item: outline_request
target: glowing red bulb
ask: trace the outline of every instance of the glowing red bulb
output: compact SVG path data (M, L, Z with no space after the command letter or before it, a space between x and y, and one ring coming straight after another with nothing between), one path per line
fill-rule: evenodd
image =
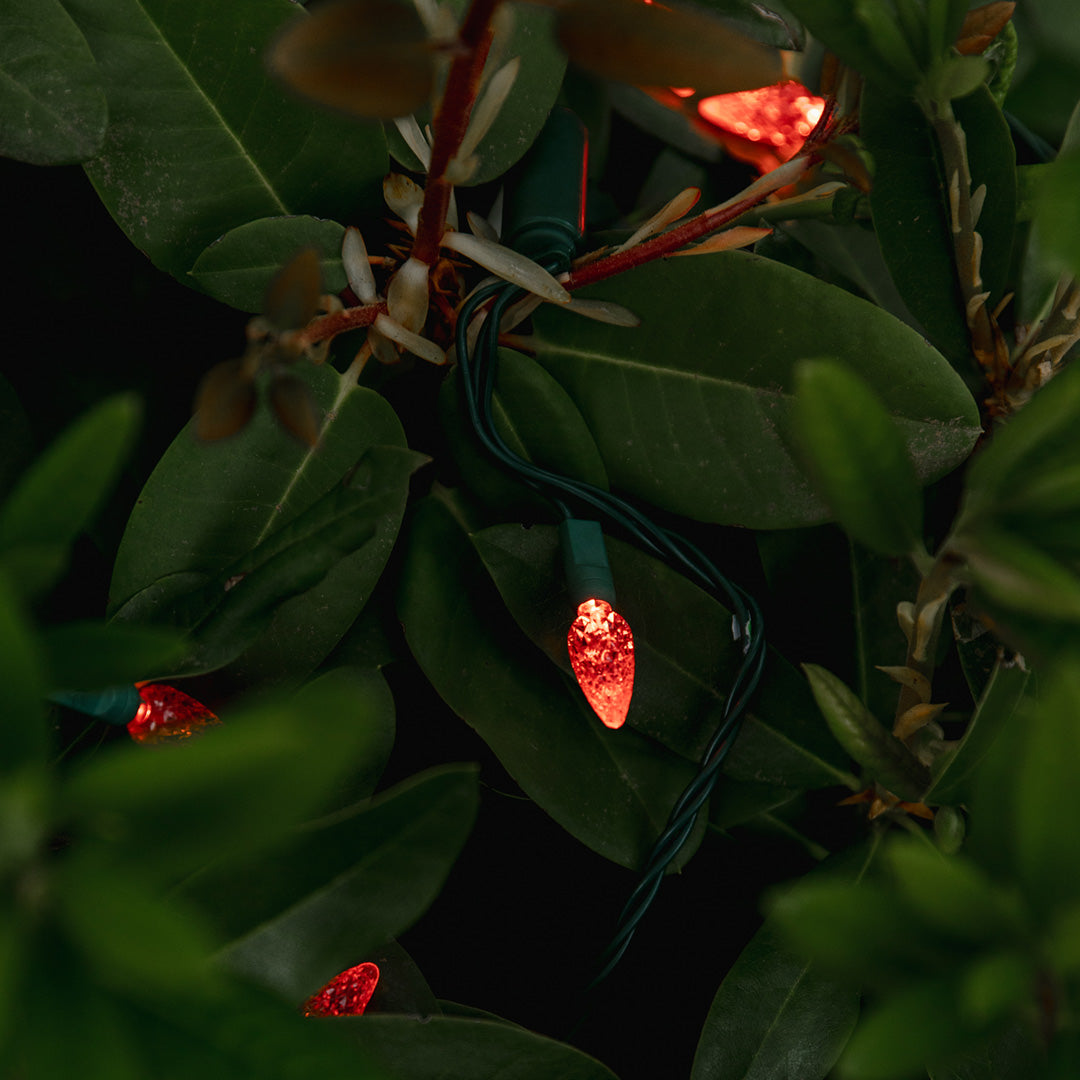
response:
M220 720L204 705L182 691L164 684L144 683L137 687L142 702L135 716L127 725L128 732L135 741L145 744L151 744L184 739L200 733L204 728L220 724Z
M698 102L698 113L715 127L726 148L735 156L755 164L763 173L792 158L801 148L824 110L826 100L812 94L798 82L790 80L763 88L707 97Z
M567 640L569 655L575 676L588 702L604 725L610 728L618 728L624 723L632 696L634 675L634 646L632 632L626 621L605 600L589 599L579 605L577 617L571 625Z
M375 990L380 974L376 963L365 962L339 973L319 991L305 1002L303 1010L304 1016L347 1016L363 1014Z

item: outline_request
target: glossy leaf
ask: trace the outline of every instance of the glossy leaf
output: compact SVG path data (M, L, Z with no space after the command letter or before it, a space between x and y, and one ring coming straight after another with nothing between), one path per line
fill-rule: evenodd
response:
M627 727L615 732L602 727L570 679L558 671L515 627L459 522L443 500L430 499L416 507L409 532L397 609L412 654L445 702L483 737L518 784L556 821L593 850L625 866L639 866L666 822L672 805L696 771L690 763Z
M570 1046L504 1022L443 1016L426 1018L423 1022L409 1017L371 1015L341 1021L366 1057L397 1080L424 1080L445 1071L448 1062L453 1062L454 1080L553 1080L615 1080L614 1075L601 1063Z
M1014 722L1015 712L1030 691L1031 673L1019 664L1018 659L1001 656L998 661L970 719L958 746L934 768L934 782L926 796L934 803L965 802L970 796L973 775L1004 725Z
M843 528L857 540L884 555L904 555L923 549L921 496L916 475L900 434L880 401L859 377L836 361L803 361L796 370L795 426L811 473L818 489Z
M102 81L86 40L59 0L6 0L0 15L0 155L40 165L57 165L83 161L99 151L106 131L107 109Z
M206 0L178 5L167 0L71 0L65 5L86 36L105 81L110 119L104 150L86 168L105 205L129 238L159 266L182 279L207 245L233 228L266 216L309 214L338 219L355 213L357 205L379 206L378 186L386 167L385 142L379 129L316 111L277 86L263 67L262 51L281 24L298 13L290 0L238 0L225 6Z
M331 367L304 366L301 370L322 412L330 415L316 449L306 448L282 431L264 409L235 440L206 446L194 439L190 424L173 443L144 487L120 546L112 581L113 612L122 607L124 619L160 622L180 596L217 579L228 567L233 575L253 568L239 562L260 543L275 535L339 484L373 446L403 447L404 439L398 419L382 397L344 381ZM316 668L362 609L382 570L396 536L407 493L408 476L420 459L401 452L376 455L362 463L348 482L358 497L370 498L376 528L374 538L338 563L320 582L281 606L262 639L239 663L246 676L296 681Z
M608 537L606 543L618 594L618 607L635 633L636 675L628 725L689 759L698 761L719 720L726 694L743 655L730 635L731 613L678 572L624 542ZM725 764L725 771L746 781L797 788L852 782L839 749L831 740L797 674L775 653L769 661L761 690L752 703L742 732ZM570 674L565 635L576 609L566 589L556 529L544 526L523 527L510 525L484 529L471 539L517 623L554 664Z
M802 358L832 355L865 379L897 422L922 482L942 474L965 458L979 430L974 401L944 359L911 330L866 302L779 264L740 252L648 264L582 292L617 301L642 317L640 328L593 326L559 311L542 309L535 315L537 359L562 383L580 409L598 445L613 486L693 519L763 528L789 527L826 520L828 513L793 454L792 403L795 364Z
M783 49L802 50L805 44L805 31L798 21L780 0L770 0L769 5L758 5L752 0L707 0L704 6L717 13L728 23L745 35L764 44Z
M0 509L0 565L6 566L19 590L31 594L48 587L61 574L66 563L68 547L93 519L111 492L135 435L140 413L138 402L129 394L108 399L73 424L44 453L23 476Z
M925 115L912 101L889 95L870 85L862 99L859 131L875 161L874 185L870 197L875 229L894 281L907 306L924 327L932 342L966 375L973 363L954 261L947 192L939 175L934 136ZM985 183L988 192L976 227L983 240L981 277L994 305L1004 290L1009 269L1016 209L1015 156L1007 123L988 90L984 87L953 103L953 111L965 134L973 189Z
M482 184L501 176L521 159L535 140L558 96L566 67L566 58L555 42L553 34L554 12L540 5L518 5L513 10L513 22L502 48L504 57L520 57L521 65L509 95L492 125L473 153L477 163L473 172L459 181L464 186ZM394 126L387 125L387 139L394 157L406 167L422 173L423 169ZM461 19L468 8L467 0L449 0L449 6ZM425 108L416 113L421 127L430 122L430 110Z
M720 20L702 10L687 7L642 5L629 0L574 0L558 10L557 31L559 43L575 63L601 78L647 86L693 86L700 94L720 94L768 86L781 80L783 74L779 54L732 30Z
M832 1066L850 1034L858 1014L858 993L821 976L812 963L792 955L767 924L755 935L728 972L712 1003L695 1056L691 1080L820 1080Z
M220 857L236 857L279 843L302 821L323 808L369 748L369 729L355 709L374 707L358 699L348 681L334 680L314 685L300 700L227 714L220 728L179 748L152 754L126 743L83 764L67 788L61 812L80 822L80 831L101 864L129 865L151 881L172 881Z
M817 665L803 664L803 669L806 674L816 701L834 735L847 752L869 772L872 778L903 799L920 800L930 783L930 772L901 741L891 734L865 707L854 693L836 676Z
M345 229L337 222L305 216L263 218L232 229L209 246L196 259L190 273L200 287L211 296L240 310L254 313L262 310L267 288L277 271L301 248L310 247L318 250L324 291L336 294L346 287L346 279L341 260L341 250Z
M333 823L306 833L280 856L261 864L234 864L194 885L197 892L227 901L233 909L226 912L213 903L208 909L230 934L241 935L220 956L227 967L300 1002L340 971L360 961L394 935L408 928L435 899L471 828L477 805L476 768L458 765L427 773L386 793L348 817L336 815ZM281 858L292 871L283 875Z
M42 645L45 653L50 687L57 690L102 690L122 684L153 680L169 673L174 665L184 654L186 644L179 633L163 628L73 621L42 631Z

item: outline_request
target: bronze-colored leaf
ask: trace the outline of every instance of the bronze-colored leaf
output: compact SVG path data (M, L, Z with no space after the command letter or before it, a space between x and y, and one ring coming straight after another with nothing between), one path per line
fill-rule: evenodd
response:
M316 315L322 290L321 270L318 252L311 246L302 250L276 274L267 289L264 304L264 315L276 330L283 331L303 328Z
M996 0L969 11L966 16L956 43L956 48L961 55L979 55L987 48L1010 20L1016 5L1010 0Z
M292 435L309 446L315 446L319 436L320 426L314 402L307 386L298 376L289 373L275 375L268 391L270 404L280 424Z
M235 434L245 427L252 417L256 402L256 392L252 378L242 359L233 359L215 365L204 377L197 391L195 404L196 434L202 440L215 441Z
M632 0L573 0L559 12L557 26L558 41L573 61L603 78L646 86L692 87L702 94L720 94L772 85L784 77L779 53L737 33L707 12L687 7L669 7Z
M272 46L267 59L270 71L298 92L314 100L362 117L387 119L412 113L430 100L434 83L435 56L423 25L413 6L390 0L332 0L290 24Z

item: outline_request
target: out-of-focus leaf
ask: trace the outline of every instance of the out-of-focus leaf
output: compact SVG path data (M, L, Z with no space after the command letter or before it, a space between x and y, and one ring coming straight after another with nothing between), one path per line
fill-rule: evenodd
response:
M458 519L443 499L430 499L417 506L410 526L397 610L413 655L444 701L482 736L520 786L556 821L593 850L625 866L639 866L666 823L672 805L696 771L694 765L627 727L615 732L602 727L576 687L516 629Z
M1060 156L1041 179L1038 192L1037 213L1037 224L1040 240L1047 250L1063 258L1074 275L1080 273L1080 215L1074 195L1080 180L1080 149L1074 149Z
M254 313L262 311L267 289L278 270L301 248L312 247L320 254L319 265L325 291L339 293L346 286L346 277L340 257L345 228L334 221L299 215L262 218L230 230L204 250L195 261L189 274L209 295L240 310Z
M952 1058L948 1064L931 1066L928 1071L931 1080L996 1080L1007 1077L1011 1080L1046 1080L1046 1054L1033 1025L1024 1018L1000 1025L1000 1034L977 1049Z
M1030 673L1013 658L1006 660L1003 655L998 661L965 730L959 745L934 767L934 782L926 797L934 803L964 802L970 797L972 777L1003 726L1010 723L1029 690Z
M422 1022L407 1017L370 1015L359 1018L346 1018L341 1022L367 1058L397 1080L424 1080L445 1071L448 1061L453 1063L454 1080L560 1080L616 1080L605 1066L577 1049L507 1023L445 1016L429 1018Z
M42 640L50 688L57 690L101 690L121 684L153 680L169 673L175 663L184 655L185 643L181 635L169 629L154 627L139 627L91 622L70 622L43 630Z
M306 383L294 374L288 372L272 376L268 389L268 400L271 408L282 427L302 443L313 448L317 443L319 432L319 421L314 402Z
M384 137L378 127L318 112L277 87L264 69L262 51L283 21L299 14L291 0L235 0L224 6L213 0L196 0L178 5L169 0L71 0L64 4L87 38L105 82L110 120L103 151L85 167L104 203L129 238L159 266L183 280L201 252L219 236L250 221L276 215L307 214L340 219L380 204L379 186L387 165Z
M253 863L249 860L212 870L190 887L227 934L239 937L220 955L226 966L300 1002L344 968L359 962L389 938L408 928L435 899L472 826L478 801L475 766L453 766L426 773L378 797L373 803L298 835L285 850L269 862Z
M250 422L256 408L257 393L253 375L243 359L236 358L215 364L201 380L195 399L195 428L198 438L207 442L213 442L235 435Z
M182 431L156 467L134 508L117 557L111 589L113 611L124 605L123 618L142 622L163 621L180 595L216 579L333 489L354 469L348 482L357 495L392 504L378 514L374 538L335 566L319 584L281 605L264 637L238 664L247 677L296 681L315 669L355 619L379 577L397 534L415 456L405 471L387 454L360 461L372 446L404 447L404 437L395 413L381 396L343 380L329 365L299 367L321 411L329 415L316 448L306 448L282 432L273 418L262 411L234 441L211 445L199 444L189 428Z
M876 232L896 286L914 317L921 323L932 341L966 376L973 363L954 259L947 187L948 179L939 177L934 136L924 113L912 101L869 86L861 102L860 133L875 162L874 180L870 198ZM1015 155L1008 125L988 89L984 87L953 103L953 111L965 134L973 190L985 183L987 191L977 228L984 242L980 274L992 306L1000 298L1008 277L1016 211Z
M557 34L559 42L573 61L601 78L647 86L692 86L701 94L720 94L770 85L783 78L779 54L729 28L720 20L702 10L684 7L645 5L628 0L575 0L558 9Z
M266 290L263 311L270 324L279 330L289 330L302 328L315 316L322 289L319 253L313 246L307 246L294 255L274 276Z
M0 565L8 567L13 583L22 593L35 593L49 586L66 564L67 548L99 511L115 482L135 434L140 412L137 401L130 395L119 395L102 403L66 430L22 477L0 509ZM40 555L51 556L42 562Z
M847 752L879 782L902 799L920 800L930 783L930 772L901 741L891 734L865 707L854 693L836 676L817 665L803 664L803 669L806 674L816 701L834 735Z
M760 528L789 527L826 521L828 513L793 454L792 414L794 371L799 359L832 355L866 380L899 426L921 482L941 475L965 458L979 431L975 401L943 358L910 329L863 300L797 271L753 255L731 252L648 264L581 291L621 303L643 319L640 328L621 328L587 323L547 305L535 315L537 359L564 385L581 411L600 449L612 486L694 519Z
M40 766L45 758L48 741L42 705L46 687L43 659L40 646L23 612L19 601L5 575L0 572L0 684L4 689L4 704L0 727L0 769L7 775L24 765Z
M6 0L0 15L0 155L44 166L80 162L96 154L105 136L107 109L102 81L86 40L59 0Z
M374 706L359 700L347 682L320 680L300 700L252 709L245 714L228 714L221 727L193 742L153 754L129 744L90 759L74 774L66 790L61 812L78 824L80 834L102 862L131 866L151 881L173 880L221 857L237 857L280 843L299 822L322 809L368 748L368 727L360 710Z
M271 71L293 89L315 101L363 118L390 118L410 113L429 101L435 83L436 55L421 19L413 7L393 0L332 0L319 6L308 18L298 18L276 39L267 59Z
M618 607L635 633L635 687L627 724L693 761L699 760L720 718L727 691L743 658L739 645L730 637L731 613L681 574L625 543L609 537L607 547L619 593ZM746 780L792 788L824 786L850 781L841 752L830 739L796 673L776 654L770 657L761 693L754 698L743 730L724 768ZM566 590L556 529L544 527L495 526L473 535L473 542L519 626L557 667L570 674L565 637L576 606Z
M857 540L884 555L904 555L922 549L922 503L918 482L902 436L878 398L855 373L836 361L807 360L796 369L795 423L812 477L842 528Z

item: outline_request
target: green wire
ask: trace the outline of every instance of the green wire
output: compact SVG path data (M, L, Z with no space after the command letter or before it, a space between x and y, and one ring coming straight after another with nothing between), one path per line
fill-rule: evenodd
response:
M583 504L632 537L643 549L677 569L732 608L734 638L743 642L744 658L727 697L721 721L705 751L697 774L673 806L666 826L650 852L639 881L622 910L615 933L600 962L601 970L591 985L598 985L618 964L659 889L668 867L691 835L698 815L713 791L723 763L739 731L749 700L760 681L766 657L762 612L752 596L723 576L708 557L681 535L657 525L633 505L602 489L549 471L523 459L508 447L494 425L492 409L500 322L508 307L526 294L521 288L501 282L481 288L463 304L458 316L456 339L459 372L470 422L481 443L494 458L529 486L551 500L563 515L571 518L570 504ZM470 320L490 301L491 307L480 330L474 355L470 354L467 331ZM555 259L544 266L554 273L567 268Z

